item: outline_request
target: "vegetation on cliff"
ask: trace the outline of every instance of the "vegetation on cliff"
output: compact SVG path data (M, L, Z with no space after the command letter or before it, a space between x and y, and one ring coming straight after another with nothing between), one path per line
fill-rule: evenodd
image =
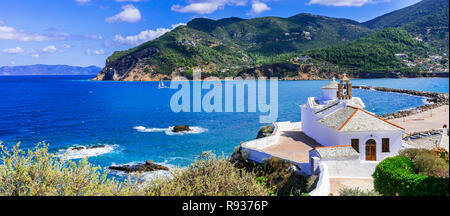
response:
M434 47L444 49L447 53L449 49L449 0L424 0L418 3L402 9L386 14L366 22L362 24L372 29L377 30L392 27L400 27L405 29L415 37L417 37L428 43Z
M369 73L371 77L383 77L387 71L409 73L418 73L421 71L417 68L409 68L405 66L401 59L396 56L397 53L405 53L409 56L425 56L432 53L433 49L429 46L415 39L405 30L393 28L389 28L344 45L339 45L317 50L310 51L309 54L312 58L329 62L341 66L347 71L355 75L360 77L365 75L358 75L358 73Z
M407 67L393 54L409 52L410 60L414 61L416 56L425 58L430 54L440 54L448 52L448 0L425 0L414 5L376 18L365 23L304 13L287 18L273 17L262 17L248 20L234 17L217 20L202 18L193 19L185 26L180 26L157 39L150 41L128 50L116 52L107 59L106 66L96 79L101 80L150 80L169 79L180 74L191 79L194 69L201 69L204 76L228 77L244 76L273 76L290 79L306 79L329 78L338 73L348 72L357 77L417 76L427 68ZM310 54L313 58L306 62L293 62L293 58Z
M239 169L243 169L248 172L255 173L258 182L266 186L269 190L271 194L281 196L301 196L306 194L315 189L319 177L316 175L309 176L303 175L299 172L297 166L290 162L279 158L272 157L265 159L263 163L258 163L248 159L248 151L242 149L241 146L237 146L230 159L230 161Z
M144 182L136 178L127 180L123 182L108 177L108 172L102 172L101 167L95 167L85 159L81 160L77 163L70 160L66 160L54 154L48 152L48 145L44 144L38 146L25 152L19 148L19 143L10 150L1 145L0 162L0 196L201 196L206 195L253 196L260 196L269 195L269 190L256 180L256 176L252 173L236 168L227 160L223 157L208 156L200 159L185 169L175 169L170 177L160 177L150 182Z
M141 73L148 74L150 78L160 74L169 76L174 72L189 77L194 67L201 67L203 73L219 72L220 77L227 75L235 76L238 72L248 68L253 68L258 65L276 63L304 51L328 46L330 44L340 44L357 39L373 32L355 21L304 14L300 14L289 18L265 17L246 20L238 18L229 18L216 21L204 18L194 19L185 26L181 26L157 39L128 50L115 53L108 58L103 74L112 73L117 74L117 79L125 79L128 73L136 69ZM136 60L130 62L128 58L138 53L145 53L145 49L156 49L158 52L149 52L145 55L139 55ZM111 79L114 76L106 76Z

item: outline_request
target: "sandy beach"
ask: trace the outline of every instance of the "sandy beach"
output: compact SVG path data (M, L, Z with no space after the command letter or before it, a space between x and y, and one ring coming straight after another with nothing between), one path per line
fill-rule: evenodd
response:
M441 130L444 124L449 126L449 105L445 105L440 107L430 110L412 115L407 117L394 119L390 120L392 122L401 126L405 128L407 134L432 130Z

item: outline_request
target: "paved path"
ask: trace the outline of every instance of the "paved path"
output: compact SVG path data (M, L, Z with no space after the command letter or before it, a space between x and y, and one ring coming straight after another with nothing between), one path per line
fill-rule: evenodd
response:
M441 130L444 124L449 125L449 105L445 105L440 107L420 113L416 114L403 118L399 118L390 120L390 121L403 127L406 129L406 133L411 133L427 131L432 130Z
M345 188L358 188L366 192L374 189L373 183L373 179L371 178L330 178L330 193L334 195L334 196L338 196L340 191L341 190Z
M309 163L309 151L317 147L322 146L310 137L309 137L301 131L301 128L297 128L281 132L279 141L275 144L262 149L263 151L272 155L277 156L293 161L303 163Z
M438 146L439 146L439 142L441 139L442 135L441 134L438 134L434 135L421 138L413 139L405 141L406 144L419 148L423 148L432 150L433 149Z

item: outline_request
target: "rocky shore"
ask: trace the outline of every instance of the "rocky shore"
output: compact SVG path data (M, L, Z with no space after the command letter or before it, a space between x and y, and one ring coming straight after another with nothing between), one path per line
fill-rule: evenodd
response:
M86 147L82 146L78 147L75 147L69 150L73 151L79 151L88 149L92 149L105 148L105 145L96 145L94 146Z
M382 116L380 116L387 120L391 119L407 117L422 112L440 107L444 105L449 105L449 94L432 92L421 91L413 90L399 89L382 87L362 86L353 86L354 89L360 89L373 90L387 92L392 92L411 95L416 96L425 97L429 104L414 108L415 109L403 110Z
M153 161L149 160L145 162L145 163L133 165L111 166L108 168L111 170L124 171L129 173L134 172L147 172L160 170L164 170L168 171L170 169L166 167L161 165L155 164Z

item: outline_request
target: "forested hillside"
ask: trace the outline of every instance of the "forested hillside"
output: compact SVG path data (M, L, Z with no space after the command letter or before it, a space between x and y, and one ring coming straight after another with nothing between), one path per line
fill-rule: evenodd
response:
M215 76L222 78L228 76L275 76L288 79L319 79L345 72L351 73L356 77L387 77L393 74L412 76L420 76L426 72L431 72L427 58L431 55L442 55L448 52L448 0L425 0L414 5L376 18L362 24L352 20L327 17L303 13L288 18L272 17L262 17L248 20L234 17L217 20L202 18L193 19L185 26L181 26L152 41L147 42L128 50L116 52L106 60L106 66L95 80L109 80L144 81L166 79L181 75L192 79L193 70L201 70L204 77ZM440 70L445 70L445 58L449 58L445 54L433 67ZM401 59L394 54L407 53L409 59ZM307 60L296 61L303 58L307 56Z

